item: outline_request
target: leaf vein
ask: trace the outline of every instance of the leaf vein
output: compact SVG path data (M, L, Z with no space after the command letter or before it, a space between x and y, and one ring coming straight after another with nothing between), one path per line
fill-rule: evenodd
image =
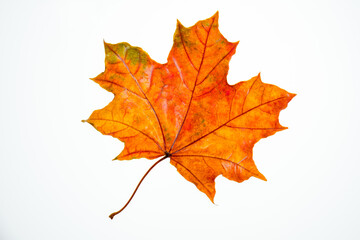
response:
M101 118L95 119L93 118L88 120L97 121L107 121L114 122L125 125L126 126L136 131L137 131L145 136L154 142L159 148L161 150L164 152L165 152L164 150L156 140L147 134L140 130L130 125L123 122L111 119L99 119Z
M245 159L247 158L245 158L241 161L238 163L233 162L230 160L218 157L203 155L174 155L172 156L179 157L199 157L204 158L215 159L228 162L235 165L240 167L247 171L255 176L259 176L259 174L254 173L245 167L239 164L241 162Z
M254 107L238 115L224 123L219 126L213 130L195 140L191 142L185 146L173 152L173 154L174 154L180 151L197 142L209 135L213 133L219 129L225 126L226 126L226 124L236 119L237 118L242 116L249 112L258 108L262 106L285 98L286 97L281 97L264 103Z
M170 159L172 160L178 164L190 173L203 187L207 190L210 195L211 195L211 192L201 180L197 178L197 176L193 173L186 167L184 165L177 161L172 158ZM177 156L173 156L171 157L175 157Z
M207 41L210 34L210 30L209 31L206 40L205 39L205 44L203 53L201 61L199 68L192 91L190 99L188 105L187 110L184 117L181 125L180 128L177 133L171 147L169 151L171 152L178 137L181 131L187 117L188 113L189 112L192 101L194 95L195 89L197 85L198 75L199 77L200 72L203 62L205 54ZM211 30L212 25L214 21L214 19L213 18L210 28Z
M136 93L129 89L114 82L104 79L93 78L95 79L92 79L98 81L107 82L113 84L119 87L124 89L140 98L145 99L145 98Z
M158 122L160 130L161 130L163 141L165 151L166 149L166 142L164 134L160 120L154 108L141 87L136 77L134 76L129 67L126 63L124 59L111 48L109 44L105 43L108 48L116 55L118 59L120 59L134 80L137 85L139 89L142 93L150 106Z
M189 61L192 66L195 70L199 72L199 71L195 66L192 61L186 48L185 45L182 32L181 31L182 26L178 23L178 26L181 40L182 44L183 47Z

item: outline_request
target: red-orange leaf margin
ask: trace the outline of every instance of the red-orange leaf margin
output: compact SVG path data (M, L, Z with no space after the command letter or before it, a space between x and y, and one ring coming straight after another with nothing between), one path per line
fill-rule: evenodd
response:
M170 162L184 178L191 182L213 202L215 194L215 178L220 174L232 181L242 182L253 176L266 181L265 177L259 172L253 160L253 147L256 142L287 128L280 125L278 118L281 111L295 95L273 85L263 83L259 74L249 80L232 85L228 84L226 79L230 60L238 44L227 41L219 31L218 26L218 12L210 18L199 22L187 29L178 20L174 38L174 42L166 63L160 64L150 58L144 50L126 43L111 44L104 42L106 55L104 72L92 79L102 87L114 94L114 99L104 108L93 112L87 121L103 134L110 135L125 143L124 150L115 158L119 160L129 160L137 158L159 159L143 177L135 191L149 171L157 164L165 159L170 157ZM115 216L121 210L109 216Z

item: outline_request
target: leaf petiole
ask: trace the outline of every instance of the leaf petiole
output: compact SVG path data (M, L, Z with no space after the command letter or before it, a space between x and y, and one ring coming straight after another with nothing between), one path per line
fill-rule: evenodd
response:
M109 218L113 219L114 217L115 216L124 210L128 205L131 201L138 189L142 182L148 174L156 165L164 160L170 156L168 153L166 155L153 164L143 176L139 182L133 193L127 202L120 210L109 215Z

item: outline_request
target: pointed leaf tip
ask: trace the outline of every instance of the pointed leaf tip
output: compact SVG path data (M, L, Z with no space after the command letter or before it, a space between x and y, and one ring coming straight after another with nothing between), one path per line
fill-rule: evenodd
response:
M177 19L177 27L183 27L183 24L179 21L181 20Z
M218 20L219 16L219 11L215 11L217 12L211 17L214 18L216 20Z

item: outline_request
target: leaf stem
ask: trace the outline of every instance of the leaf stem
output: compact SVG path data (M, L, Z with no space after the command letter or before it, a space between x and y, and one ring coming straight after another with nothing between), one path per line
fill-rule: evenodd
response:
M138 189L142 182L148 174L156 165L164 160L170 156L167 153L165 156L160 159L149 168L148 170L143 176L139 182L133 193L127 202L120 210L109 215L109 218L113 219L114 217L115 216L124 210L128 205L131 201Z

